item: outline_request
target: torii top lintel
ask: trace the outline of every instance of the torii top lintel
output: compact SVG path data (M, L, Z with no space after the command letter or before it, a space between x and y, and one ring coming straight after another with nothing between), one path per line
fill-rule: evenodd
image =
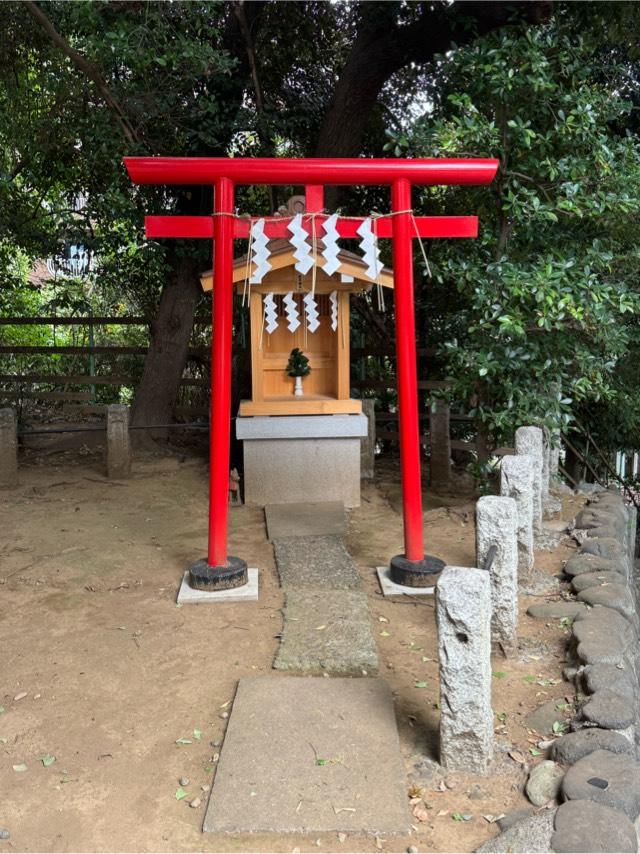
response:
M230 158L126 157L124 161L131 180L139 184L212 184L221 178L227 178L237 184L262 184L389 185L401 177L416 185L482 185L491 183L497 170L498 161L494 159L415 159L321 158L294 159L284 158Z

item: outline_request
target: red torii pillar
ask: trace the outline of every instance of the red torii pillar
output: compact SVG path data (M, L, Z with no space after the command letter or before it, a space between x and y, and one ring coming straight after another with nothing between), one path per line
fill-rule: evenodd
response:
M214 238L214 273L211 386L209 543L207 557L196 562L190 569L191 586L209 590L240 586L247 581L247 562L227 554L227 541L233 299L233 238L247 238L254 219L238 219L234 214L234 189L237 184L306 185L307 214L323 211L323 185L387 185L391 187L391 215L376 220L377 237L393 237L395 323L405 552L391 559L391 577L395 582L409 586L429 586L444 564L440 559L425 555L423 537L412 248L413 237L477 237L477 217L412 217L411 185L487 185L493 180L499 161L491 159L331 159L128 157L124 163L134 183L178 185L208 184L214 187L214 216L145 217L147 237ZM265 232L269 238L287 237L288 217L266 223ZM342 237L355 237L361 220L338 220L337 229ZM315 227L319 229L324 217L314 216ZM302 224L310 231L310 220Z

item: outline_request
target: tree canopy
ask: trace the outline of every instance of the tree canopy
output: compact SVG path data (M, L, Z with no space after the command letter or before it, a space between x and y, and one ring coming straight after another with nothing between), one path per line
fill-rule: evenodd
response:
M200 293L198 275L209 263L209 247L193 242L147 242L141 228L147 211L210 212L211 194L199 188L134 188L121 166L124 154L283 156L496 156L501 163L492 188L422 191L414 203L427 213L479 213L482 231L478 241L434 241L428 248L431 275L417 275L420 344L439 347L441 375L453 380L452 396L471 408L497 442L526 420L566 426L573 417L585 421L606 447L638 447L638 246L633 227L639 199L637 13L633 4L620 3L368 2L57 2L0 3L0 259L3 308L19 313L29 300L24 277L30 260L56 253L67 242L89 246L98 261L93 274L106 304L126 303L149 318L153 338L133 416L140 422L166 417L175 398ZM243 189L238 203L254 212L270 212L288 190ZM362 211L388 203L377 191L359 188L336 201ZM391 330L388 315L376 321Z

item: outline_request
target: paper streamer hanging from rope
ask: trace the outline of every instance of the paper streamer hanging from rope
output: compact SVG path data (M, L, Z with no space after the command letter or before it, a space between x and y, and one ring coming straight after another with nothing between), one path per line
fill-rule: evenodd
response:
M305 313L307 321L307 327L311 333L315 332L320 325L316 301L314 295L311 293L307 293L303 300Z
M379 250L377 238L372 228L372 219L370 217L362 221L356 232L362 239L359 245L363 253L363 260L367 266L366 275L372 280L377 280L383 268L382 264L379 257Z
M331 307L331 329L335 332L338 326L338 302L337 291L333 290L329 296Z
M307 273L314 266L314 260L311 252L311 248L307 240L308 236L305 230L302 226L302 214L297 214L288 225L288 229L292 235L290 242L296 250L293 256L296 260L295 269L303 275Z
M299 314L296 300L291 291L284 296L283 303L285 308L285 312L287 316L287 324L290 332L295 332L300 325Z
M268 248L269 238L264 234L265 219L258 219L252 226L250 244L251 244L252 262L254 265L254 271L249 281L250 284L261 284L263 277L273 268L268 260L271 254Z
M268 334L272 334L276 330L278 326L277 311L277 307L272 293L267 293L264 298L264 306L265 328Z
M339 235L336 225L338 217L338 214L334 214L324 221L323 226L325 234L323 239L324 247L321 254L324 259L323 269L325 273L330 276L337 272L341 265L338 259L339 251L339 247L337 242Z

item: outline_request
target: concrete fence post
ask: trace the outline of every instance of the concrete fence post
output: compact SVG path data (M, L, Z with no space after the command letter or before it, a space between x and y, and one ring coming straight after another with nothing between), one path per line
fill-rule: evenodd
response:
M431 449L430 464L431 484L436 483L446 487L449 483L451 460L450 417L450 408L448 402L437 400L432 405L429 418L430 445Z
M520 582L533 567L534 560L533 541L533 469L535 460L529 455L519 455L505 456L502 460L500 486L501 496L514 498L517 506L518 526L518 569Z
M108 477L121 479L129 477L131 464L131 453L129 433L129 407L125 405L114 404L107 406L107 469Z
M476 504L476 563L479 568L484 568L492 545L496 547L495 554L489 570L492 603L491 636L493 648L499 650L508 658L517 652L518 597L518 515L516 502L513 498L497 496L482 496Z
M15 410L11 408L2 408L0 412L0 488L11 488L18 485L18 462L17 419Z
M362 412L366 416L368 429L367 435L361 438L361 452L360 475L361 479L373 479L374 475L376 435L375 414L375 399L370 398L362 399Z
M442 572L436 586L436 608L439 656L440 686L440 761L444 768L478 774L486 774L493 756L494 740L493 715L491 705L491 642L490 638L491 596L489 575L486 571L475 568L447 566Z
M524 426L516 429L515 440L516 455L530 455L533 459L533 478L532 482L533 498L533 530L535 535L540 535L542 531L542 515L543 511L542 492L543 464L543 433L541 428L530 426Z

